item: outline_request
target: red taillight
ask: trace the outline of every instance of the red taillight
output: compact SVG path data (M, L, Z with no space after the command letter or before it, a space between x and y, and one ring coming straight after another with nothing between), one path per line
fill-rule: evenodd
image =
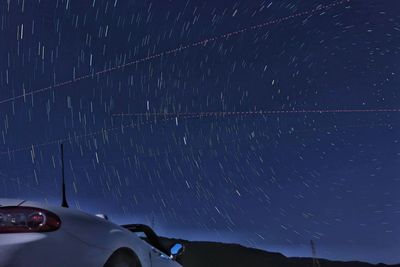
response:
M55 214L49 211L37 208L27 207L0 207L0 234L5 233L19 233L42 232L50 232L59 229L61 222L60 218Z

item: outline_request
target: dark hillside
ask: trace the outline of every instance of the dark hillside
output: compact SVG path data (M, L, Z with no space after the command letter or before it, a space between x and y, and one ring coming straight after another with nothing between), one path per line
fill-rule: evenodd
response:
M262 266L285 267L312 267L312 258L289 258L279 253L274 253L252 248L248 248L235 244L226 244L210 242L199 242L171 239L163 238L163 242L168 245L177 242L184 243L186 250L180 262L186 267L223 267L227 266L232 267L258 267ZM400 265L390 265L380 264L376 265L360 262L342 262L319 259L321 267L371 267L378 266L382 267L387 266L400 267Z

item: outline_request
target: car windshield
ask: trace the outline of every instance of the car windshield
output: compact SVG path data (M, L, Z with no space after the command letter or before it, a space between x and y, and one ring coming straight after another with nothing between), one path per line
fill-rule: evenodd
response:
M399 122L400 116L400 6L396 0L352 0L156 1L152 0L122 1L113 0L95 1L1 1L0 6L0 197L38 201L61 206L61 162L60 143L64 145L65 185L69 206L94 214L103 213L118 224L140 223L150 225L159 235L186 240L241 244L247 247L283 253L287 257L310 257L346 261L398 263L400 240L400 134Z

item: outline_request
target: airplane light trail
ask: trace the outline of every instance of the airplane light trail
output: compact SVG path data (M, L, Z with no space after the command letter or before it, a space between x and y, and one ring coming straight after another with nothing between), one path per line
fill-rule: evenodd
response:
M178 119L192 119L217 116L233 116L260 115L305 114L309 113L312 114L353 113L376 113L391 112L393 113L400 112L400 109L367 109L363 110L359 109L339 109L335 110L286 110L256 111L234 112L214 112L192 113L140 113L133 113L127 115L136 116L150 116L155 114L159 114L157 116L171 116L157 120L153 117L152 120L148 120L140 121L136 123L132 122L116 127L107 128L81 135L75 135L38 144L33 144L20 148L4 151L0 151L0 155L9 155L16 152L31 150L35 148L67 142L78 141L76 140L101 134L103 135L109 132L119 130L123 131L125 129L148 125L153 125L159 122L177 121ZM116 116L121 116L124 114L112 114Z
M258 115L263 115L286 114L293 114L324 113L379 113L386 112L391 113L400 112L400 109L331 109L329 110L269 110L247 111L233 111L201 112L193 112L171 113L126 113L112 114L112 116L118 116L122 117L126 116L130 117L131 116L141 117L150 116L166 116L164 117L173 116L177 117L184 116L192 116L192 115L201 117L202 116L235 116Z
M69 80L28 92L24 92L23 94L12 97L6 99L0 100L0 104L4 104L13 101L23 98L24 99L28 96L32 96L35 94L41 93L75 83L79 81L87 79L127 67L137 64L149 61L168 55L173 54L192 48L206 45L211 42L229 38L246 32L260 29L268 26L282 23L292 19L309 15L312 15L317 12L321 12L343 4L351 2L351 0L340 0L327 5L320 5L315 8L290 15L282 17L259 24L243 28L239 30L230 32L217 36L207 38L190 44L184 45L181 44L179 47L155 54L145 57L123 64L88 74Z

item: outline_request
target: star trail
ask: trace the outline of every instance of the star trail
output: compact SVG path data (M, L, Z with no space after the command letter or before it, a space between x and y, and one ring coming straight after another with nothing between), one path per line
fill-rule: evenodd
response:
M310 239L316 245L318 256L332 259L392 263L400 262L398 251L400 244L400 142L399 135L400 103L400 6L396 0L364 0L200 1L188 0L166 1L132 0L7 0L0 3L0 197L43 201L56 205L60 203L60 143L64 143L67 191L70 206L92 213L104 213L117 223L147 223L162 235L187 239L239 243L246 246L281 252L288 256L311 256Z

